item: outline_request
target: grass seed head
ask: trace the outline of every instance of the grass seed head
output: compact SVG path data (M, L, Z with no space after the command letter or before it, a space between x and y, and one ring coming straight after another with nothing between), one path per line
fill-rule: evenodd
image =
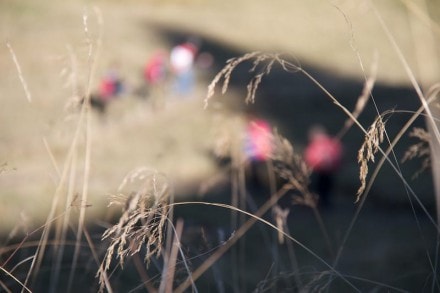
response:
M385 123L381 114L375 120L369 128L366 133L364 141L361 147L358 152L358 162L360 165L360 173L359 177L361 182L361 185L357 191L357 195L356 202L360 201L360 198L366 187L366 178L368 174L368 161L375 162L375 155L379 149L381 143L383 142L385 130Z
M405 153L402 159L402 163L417 158L421 159L422 163L421 167L417 170L413 176L413 179L418 177L421 173L431 167L431 157L430 144L432 140L431 134L424 129L415 127L408 136L416 138L420 141L412 145L411 145Z
M285 59L281 54L275 53L265 53L256 51L258 52L251 52L239 57L228 60L225 67L216 75L209 85L207 95L204 101L205 103L205 108L207 108L209 101L214 95L216 86L223 79L222 92L220 93L225 94L228 88L231 76L236 67L243 63L250 61L252 62L252 68L248 71L255 74L247 85L247 95L245 99L245 103L254 103L257 90L262 81L263 77L269 74L275 64L279 64L282 68L288 72L296 72L300 70L301 67Z
M170 207L169 205L170 191L167 178L162 174L147 168L139 168L127 174L118 190L130 189L130 185L137 188L127 196L122 193L113 197L110 205L118 205L122 206L122 214L117 224L106 230L103 235L102 239L110 239L110 244L108 248L104 259L98 272L102 291L104 287L105 277L105 272L109 270L114 256L119 260L119 265L123 266L127 257L131 256L140 251L144 246L146 250L145 261L147 264L151 257L160 255L163 245L163 236Z

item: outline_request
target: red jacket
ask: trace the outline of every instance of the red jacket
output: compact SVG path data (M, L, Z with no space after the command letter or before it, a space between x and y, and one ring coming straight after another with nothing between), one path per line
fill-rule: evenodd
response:
M151 84L157 84L165 80L167 63L165 53L160 51L160 52L155 53L147 63L144 69L144 76L147 82Z

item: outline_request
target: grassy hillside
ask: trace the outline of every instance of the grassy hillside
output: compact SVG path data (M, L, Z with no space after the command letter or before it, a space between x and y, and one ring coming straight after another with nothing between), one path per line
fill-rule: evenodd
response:
M43 199L42 211L53 194L55 170L44 140L56 159L57 168L61 169L73 126L71 116L75 114L66 110L66 106L74 93L76 84L84 90L87 86L91 62L96 62L96 68L91 77L91 88L96 89L98 80L110 66L116 65L131 87L140 84L142 66L155 49L170 46L169 40L159 34L157 27L172 29L183 34L197 34L209 40L225 44L237 51L274 50L290 52L301 61L338 74L360 77L367 74L375 51L379 56L379 81L406 84L408 80L396 55L385 36L371 6L366 2L357 6L347 2L333 3L318 0L304 2L280 1L275 5L266 1L243 1L238 2L218 1L129 1L128 5L113 1L100 1L93 3L77 1L66 1L61 4L54 1L1 1L1 56L1 93L3 101L1 131L2 163L5 167L2 176L3 202L12 216L21 210L9 198L37 203ZM114 190L117 181L131 168L146 164L180 177L185 174L198 180L211 171L210 161L199 151L211 143L208 138L210 115L199 108L208 80L203 80L194 102L184 108L180 114L170 112L159 114L159 120L152 118L145 106L129 98L114 105L108 125L103 127L98 122L94 127L92 170L92 193L101 195ZM415 67L413 55L413 43L408 26L407 11L401 1L388 2L376 1L377 9L387 23L409 61ZM167 156L158 155L169 139L179 142L181 151L167 152ZM174 122L197 135L190 139L184 138L187 130L175 131ZM24 79L32 101L28 102L19 77ZM22 73L20 77L9 49L14 51ZM438 14L438 5L431 3L433 16ZM92 45L93 57L89 60L88 47ZM169 131L163 131L161 127L169 127ZM365 69L363 73L359 57ZM83 25L86 18L87 31ZM112 161L106 159L110 154Z
M396 113L387 116L387 133L392 140L420 105L407 73L381 24L383 20L396 42L416 79L425 85L432 85L439 77L435 70L419 75L420 64L435 65L439 57L434 54L417 55L420 46L410 19L431 27L435 43L439 41L439 24L428 21L410 1L326 1L206 0L52 1L5 0L0 2L0 171L0 230L6 240L0 251L6 269L13 272L13 263L20 263L22 256L15 252L12 237L20 229L27 241L18 246L26 257L42 246L33 242L46 227L50 244L66 244L66 251L44 247L52 253L44 259L35 287L47 289L46 278L56 285L61 270L60 287L76 265L87 267L86 281L74 289L96 288L96 263L91 264L91 251L103 260L107 242L101 242L102 230L112 224L121 211L107 208L111 196L120 195L118 188L122 182L135 185L145 170L154 169L170 178L169 189L181 199L200 198L200 190L214 186L207 195L214 201L225 202L242 192L242 170L221 173L212 154L217 142L223 146L242 134L245 121L244 113L257 113L267 119L293 144L295 151L302 152L307 141L307 130L315 123L322 123L333 133L338 133L347 117L317 84L300 72L288 73L278 67L262 80L255 105L245 105L246 85L252 76L249 70L253 61L239 66L232 74L228 90L223 97L217 92L205 111L204 105L208 84L229 59L252 51L283 52L309 73L349 111L353 110L374 64L378 67L373 97L359 117L359 123L367 129L379 112L394 109ZM250 289L274 286L311 289L328 286L327 280L337 276L335 288L351 288L347 278L362 291L388 289L402 292L439 287L434 276L436 226L432 223L435 202L429 169L416 180L410 179L422 164L420 160L401 164L402 155L415 140L405 133L391 158L428 211L423 211L418 204L411 210L408 193L396 171L386 165L380 169L365 206L353 204L360 182L357 155L365 134L354 126L343 137L345 155L343 168L338 177L334 209L323 212L321 219L308 205L293 205L288 220L291 234L323 259L295 250L298 244L274 245L274 230L256 226L219 265L225 276L217 276L219 267L213 267L211 275L202 279L200 288L211 288L219 278L227 289ZM144 85L142 70L147 60L159 49L167 51L179 40L196 36L201 39L201 51L213 54L213 67L197 70L197 87L191 97L180 99L170 89L150 91L150 98L140 98L135 91ZM186 279L186 270L194 269L211 255L212 248L224 249L240 228L227 226L235 219L241 225L245 219L213 207L176 207L176 214L187 221L182 239L189 263L176 274L176 284ZM125 93L110 104L106 118L95 112L84 116L78 101L87 92L95 92L103 75L115 67L125 81ZM150 285L139 259L132 258L126 275L122 272L115 277L115 291L138 290L137 286L158 285L162 273L157 263L153 263L154 276ZM440 19L440 4L426 0L431 19ZM86 247L75 261L70 239ZM22 282L28 272L29 256L16 274ZM166 102L162 109L154 108L151 97L162 97ZM335 250L345 248L339 263L335 261L331 245ZM419 117L414 125L424 127L424 119ZM90 224L92 234L87 234L85 223ZM244 259L233 259L241 251ZM376 165L370 162L370 176ZM327 225L329 236L322 235ZM127 211L134 196L130 194Z

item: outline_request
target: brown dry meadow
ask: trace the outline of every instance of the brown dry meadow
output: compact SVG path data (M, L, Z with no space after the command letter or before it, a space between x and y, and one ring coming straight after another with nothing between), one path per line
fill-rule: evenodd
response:
M97 1L5 0L0 3L0 98L3 103L0 112L0 292L75 292L80 290L126 292L439 292L440 200L438 107L440 59L440 5L434 1L287 1L173 1ZM143 85L142 67L156 49L169 49L177 37L199 36L203 49L214 55L214 67L198 71L196 88L191 98L182 101L168 92L150 91L168 102L162 110L136 95L136 89ZM339 175L333 209L321 210L318 196L309 189L311 171L302 160L307 129L315 123L323 123L345 143L345 166ZM248 113L264 116L274 125L272 153L259 186L249 183L250 170L240 147ZM127 86L124 96L110 103L106 117L101 117L85 103L98 86L99 80L109 68L117 68Z

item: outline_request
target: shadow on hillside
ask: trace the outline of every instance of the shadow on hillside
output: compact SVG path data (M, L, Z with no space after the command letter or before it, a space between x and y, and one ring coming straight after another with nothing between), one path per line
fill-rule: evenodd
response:
M426 258L419 258L420 254L431 251L436 233L426 216L422 212L417 220L421 226L431 227L426 245L420 239L420 233L415 224L414 214L409 210L408 195L399 177L389 165L385 164L381 169L368 198L367 205L363 210L363 217L357 221L356 228L350 232L350 242L345 249L340 268L344 271L387 283L418 270L430 274ZM289 73L276 66L268 76L264 77L257 92L255 104L247 105L243 102L231 101L227 95L220 96L220 85L217 90L217 94L213 99L222 100L234 110L245 112L250 111L269 120L293 145L296 151L302 151L307 141L307 134L309 127L315 124L324 124L330 133L335 134L341 130L347 117L315 83L301 73ZM344 166L338 177L338 187L335 207L329 213L325 212L323 216L332 238L338 246L358 206L353 204L356 192L359 186L359 167L357 161L357 154L365 136L358 126L353 126L342 138L345 151ZM421 106L414 89L408 86L391 86L377 81L373 90L374 104L371 99L358 119L365 129L371 125L379 113L389 110L414 112ZM311 75L348 110L352 111L363 89L364 81L347 76L340 75L311 66L301 59L301 67ZM412 182L411 177L421 166L421 162L416 160L401 165L401 159L409 146L417 142L405 134L395 148L391 159L401 167L403 175L433 215L434 211L434 198L431 175L427 172ZM293 206L288 220L292 227L291 233L314 251L325 251L325 245L310 209L299 206ZM207 86L218 72L223 68L228 59L241 56L247 53L227 45L209 36L199 36L201 40L200 51L210 52L216 59L211 72L203 80ZM176 211L176 215L182 216L197 229L197 223L204 227L218 227L221 219L229 217L229 212L208 212L206 207L188 207L187 210ZM253 75L248 70L253 66L248 62L237 67L232 74L229 86L229 91L242 94L244 100L246 96L246 86ZM148 23L143 23L149 29L157 32L170 47L190 36L190 33ZM267 259L262 259L259 247L257 252L253 240L262 238L258 231L252 230L248 239L252 239L248 244L248 261L258 259L256 266L268 268L275 263L270 254ZM395 113L387 119L386 130L391 141L410 118L409 113ZM398 283L402 288L418 290L427 279L423 272L420 276L401 279ZM302 263L319 265L314 258L306 260L301 258ZM402 243L395 240L405 238L408 247L396 249ZM419 117L413 126L424 127L424 120ZM231 189L213 191L221 195L230 194ZM380 263L381 268L372 273L371 267ZM280 258L286 260L289 267L291 258L285 255ZM375 164L370 164L370 172L375 169ZM306 257L306 253L300 254L299 258ZM385 150L388 144L384 142L382 146ZM268 276L259 275L260 280ZM402 269L411 266L411 270ZM224 270L230 274L234 271ZM262 272L252 272L256 275Z
M406 193L400 180L393 170L386 166L381 171L365 207L350 235L336 270L351 280L361 292L398 291L384 287L380 282L411 292L416 292L431 286L433 270L427 255L434 255L436 232L434 227L424 214L419 214L416 221L411 210L395 208L409 206ZM198 292L238 292L235 283L238 278L248 288L239 292L268 292L293 292L300 287L307 291L325 290L326 279L333 274L328 267L293 241L287 241L281 245L277 245L277 237L272 227L257 224L245 234L234 247L197 281ZM308 127L317 123L325 125L331 133L337 133L344 124L345 114L335 106L320 88L301 73L287 73L279 68L274 68L269 76L264 78L258 91L255 104L246 106L242 103L232 103L228 96L213 99L222 100L236 111L245 111L245 107L271 121L283 136L287 137L298 151L302 150L306 142ZM356 155L365 135L354 126L343 138L345 150L345 165L339 177L338 198L333 209L321 213L332 245L327 245L316 219L309 208L302 206L293 206L289 215L289 234L328 263L333 261L329 247L338 248L357 207L353 202L359 183ZM185 227L180 246L187 262L178 263L175 279L177 284L187 278L187 264L192 271L225 244L236 232L230 225L231 211L217 207L194 204L174 207L174 215L185 219ZM35 292L47 292L66 285L72 269L76 233L68 230L66 243L50 241L37 280L31 285ZM149 284L158 287L163 272L160 261L153 259L149 267L141 263L147 252L143 247L138 255L128 258L123 270L119 268L115 259L115 271L111 273L111 281L115 292L138 292ZM98 266L92 254L99 253L99 260L103 259L108 242L102 242L103 229L110 226L106 222L88 227L87 241L77 260L76 277L71 292L85 290L96 293L98 286L95 276ZM303 68L325 87L341 104L352 110L363 87L363 81L325 71L302 62ZM415 111L419 106L418 98L411 87L394 87L377 83L373 93L377 107L381 113L389 109ZM40 237L32 234L17 254L15 244L3 248L1 258L20 280L25 280L29 270L27 265L35 256ZM207 73L203 81L208 84L229 58L240 56L246 53L223 44L207 36L202 36L201 51L207 51L215 56L215 63L211 72ZM425 203L432 207L434 199L430 174L424 173L422 177L409 183ZM249 72L250 64L244 64L235 70L230 83L230 91L242 93L244 100L247 83L252 76ZM144 23L148 28L156 31L170 47L186 37L188 33ZM387 121L387 129L391 140L409 118L408 114L396 114ZM378 114L371 100L358 120L366 128L373 122ZM23 289L12 277L4 281L7 276L2 272L0 279L12 293ZM398 162L408 146L415 142L405 136L395 149ZM406 179L420 167L419 161L401 165ZM350 292L346 284L338 284L340 278L332 282L332 292ZM61 246L65 250L58 271L54 265ZM300 277L305 286L299 286L294 276ZM230 190L219 190L215 193L230 194ZM415 125L424 126L420 118ZM115 224L118 219L106 219ZM21 243L20 238L9 243ZM240 263L236 260L240 252ZM52 231L49 239L57 232ZM59 273L59 280L53 276ZM306 287L311 284L317 287Z
M228 100L228 95L220 96L221 84L217 86L216 101L224 101L238 111L250 111L269 120L293 145L300 152L307 142L307 131L313 124L323 124L332 135L338 133L342 128L347 117L318 86L302 73L288 73L279 66L273 68L269 75L264 77L257 91L255 104L245 105L246 85L254 75L249 71L252 66L250 61L237 67L232 74L228 91L242 93L243 98L240 102ZM373 90L374 102L370 100L359 118L359 122L367 129L373 122L379 113L389 110L415 112L421 105L413 88L405 85L399 86L391 86L377 81ZM311 75L348 110L352 111L363 89L364 81L347 76L343 76L308 65L305 61L300 60L301 67ZM359 169L357 161L357 154L365 136L357 126L353 126L342 139L345 152L344 159L345 163L339 177L340 194L353 198L359 185ZM394 149L395 160L401 166L403 175L421 198L423 202L430 206L434 204L434 200L431 175L426 171L415 180L411 180L412 175L418 171L422 161L416 160L400 164L407 147L418 142L406 133ZM389 164L384 164L370 194L374 195L371 200L382 205L390 205L394 207L408 204L406 192L399 177ZM223 68L227 60L249 53L227 45L209 36L197 36L201 42L200 51L212 53L215 61L211 72L205 75L204 82L208 85L216 74ZM170 47L191 37L191 33L146 22L143 25L156 32ZM386 128L391 141L410 118L410 114L394 113L387 121ZM424 121L419 117L412 127L424 127ZM388 145L385 141L382 146L385 150ZM374 169L375 165L370 165L370 170Z

